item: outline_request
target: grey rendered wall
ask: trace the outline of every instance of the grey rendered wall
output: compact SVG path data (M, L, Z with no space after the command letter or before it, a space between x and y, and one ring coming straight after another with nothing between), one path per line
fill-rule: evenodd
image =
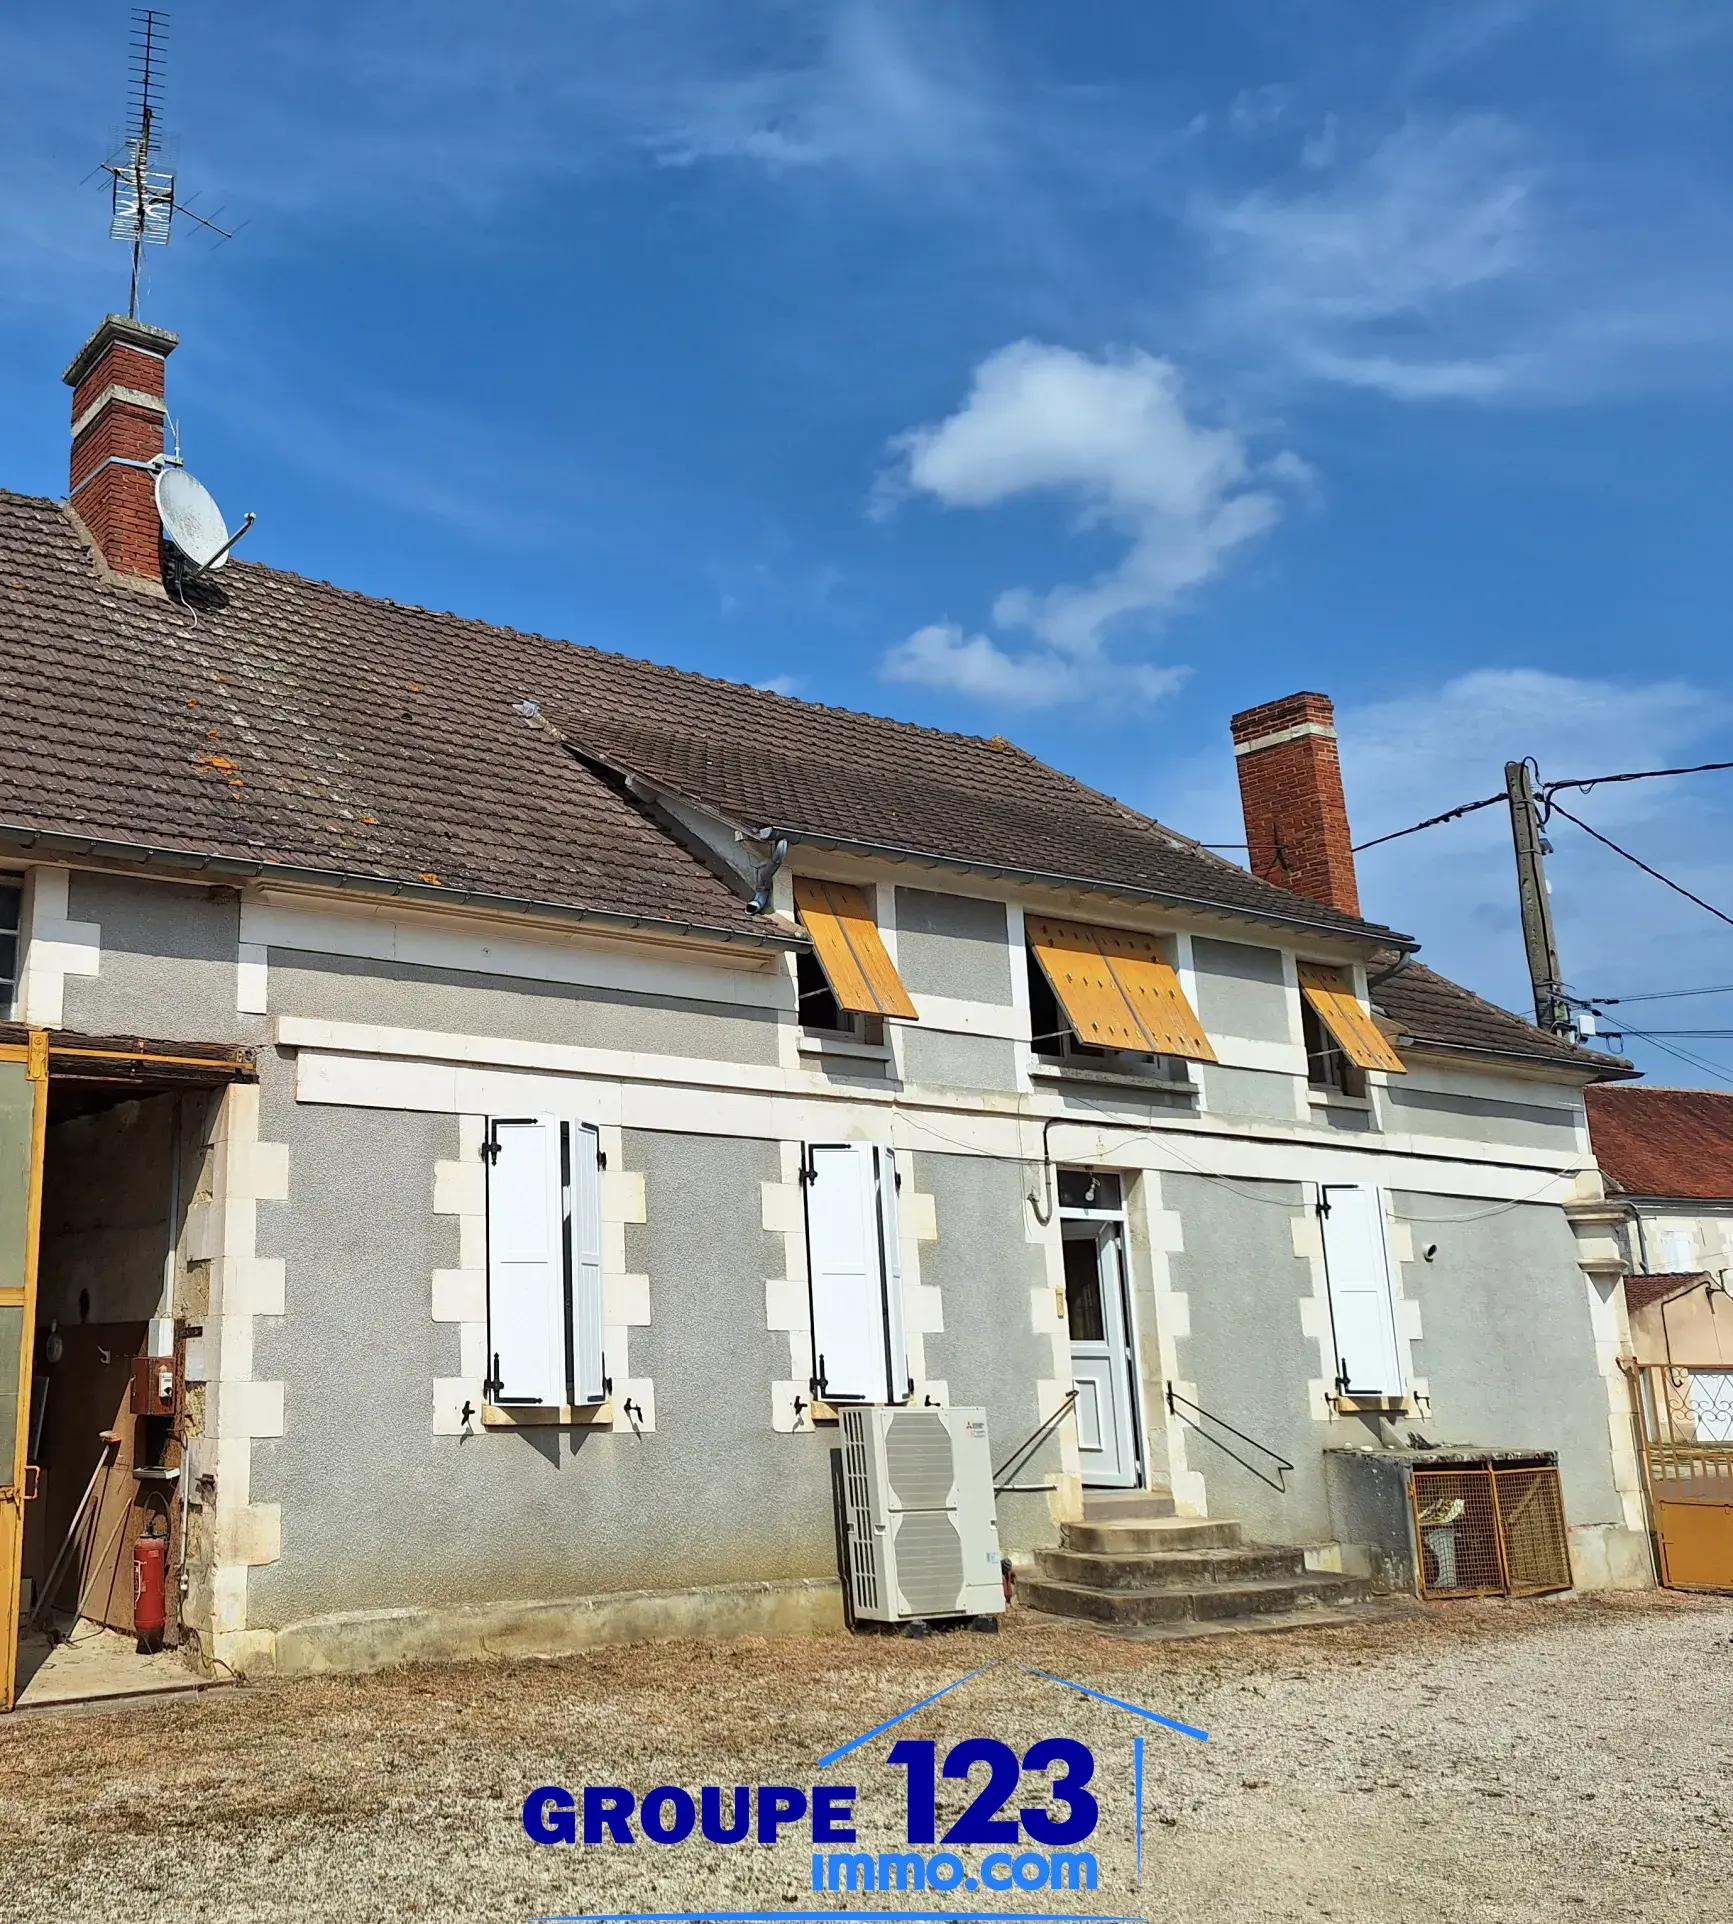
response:
M947 1383L952 1404L985 1407L994 1463L1002 1463L1041 1423L1035 1384L1054 1370L1051 1345L1030 1327L1030 1292L1046 1279L1044 1252L1024 1236L1024 1198L1029 1173L1023 1164L981 1158L921 1153L914 1158L914 1187L933 1194L938 1241L921 1248L921 1282L941 1288L945 1330L924 1337L927 1370ZM1044 1496L1007 1494L998 1500L1001 1546L1010 1554L1057 1541ZM1060 1465L1058 1446L1050 1437L1038 1449L1015 1480L1035 1484Z
M499 1036L524 1040L675 1054L739 1063L773 1065L777 1059L775 1012L682 1001L587 987L273 948L270 953L270 1005L275 1014Z
M140 1034L159 1039L253 1043L264 1031L260 1019L236 1014L239 895L232 889L174 884L75 870L69 880L69 918L100 925L100 971L95 977L66 977L63 1026L89 1034Z
M1431 1415L1422 1430L1434 1441L1557 1450L1569 1521L1575 1524L1622 1522L1611 1466L1607 1392L1598 1370L1583 1277L1570 1227L1559 1209L1529 1205L1491 1214L1476 1200L1397 1194L1391 1200L1396 1218L1411 1222L1416 1259L1403 1267L1403 1291L1420 1302L1423 1338L1413 1346L1414 1369L1431 1387ZM1431 1263L1418 1259L1430 1243L1438 1251Z
M925 1029L916 1024L905 1024L902 1033L902 1063L905 1082L950 1088L1011 1092L1016 1090L1019 1045L1004 1039Z
M1354 1440L1309 1416L1308 1385L1319 1373L1319 1345L1302 1331L1300 1304L1313 1293L1310 1264L1295 1255L1291 1226L1305 1204L1298 1184L1238 1181L1230 1188L1200 1177L1169 1174L1162 1177L1165 1204L1181 1214L1184 1250L1170 1256L1172 1286L1188 1295L1191 1335L1178 1343L1179 1375L1195 1384L1197 1403L1295 1463L1283 1496L1194 1429L1186 1432L1187 1463L1205 1476L1211 1514L1242 1519L1250 1536L1281 1542L1325 1541L1332 1533L1320 1455L1322 1444ZM1220 1440L1266 1470L1269 1461L1222 1431Z
M1257 1040L1284 1042L1290 1039L1289 993L1285 983L1281 951L1195 936L1192 945L1200 1018L1207 1032Z
M950 996L1009 1006L1013 1001L1006 912L1002 903L906 888L896 891L898 971L911 992Z
M649 1274L654 1325L633 1332L632 1365L656 1378L658 1431L651 1435L534 1431L453 1437L430 1434L431 1379L458 1371L456 1327L430 1321L430 1272L456 1262L455 1221L431 1213L434 1163L457 1152L454 1118L297 1105L273 1074L263 1133L290 1144L290 1202L260 1207L260 1251L286 1259L286 1317L257 1322L255 1374L284 1379L286 1435L254 1444L253 1500L282 1504L282 1559L252 1574L248 1615L261 1628L327 1612L386 1606L439 1606L835 1574L827 1434L774 1435L769 1428L769 1383L787 1370L786 1338L765 1330L764 1279L781 1272L782 1245L760 1228L760 1183L778 1178L777 1152L767 1143L638 1134L627 1136L626 1166L645 1171L648 1222L634 1233L628 1259Z
M1410 1078L1392 1077L1387 1084L1388 1124L1394 1130L1479 1141L1494 1140L1505 1144L1569 1154L1578 1145L1575 1111L1507 1097L1467 1095L1431 1088Z
M1200 1077L1209 1113L1217 1115L1293 1123L1296 1119L1295 1086L1297 1079L1269 1071L1238 1068L1215 1064L1196 1064L1193 1071Z

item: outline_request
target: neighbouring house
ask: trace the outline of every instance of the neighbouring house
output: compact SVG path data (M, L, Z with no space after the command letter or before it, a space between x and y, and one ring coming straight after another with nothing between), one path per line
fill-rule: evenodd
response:
M1627 1363L1660 1575L1673 1587L1733 1589L1733 1219L1733 1096L1707 1090L1607 1085L1587 1091L1590 1132L1609 1203L1621 1210L1627 1272L1623 1289L1628 1328Z
M190 580L161 540L153 490L173 334L110 316L74 358L71 500L0 497L0 973L0 1413L18 1439L0 1532L13 1637L21 1567L33 1601L129 1624L128 1543L152 1530L168 1542L170 1637L237 1671L289 1673L469 1651L562 1651L603 1636L805 1628L838 1620L832 1484L836 1408L852 1401L983 1405L1004 1479L1001 1540L1049 1607L1094 1610L1102 1529L1124 1514L1282 1547L1276 1583L1225 1582L1220 1610L1340 1593L1358 1565L1332 1462L1417 1456L1430 1446L1557 1460L1578 1584L1648 1582L1647 1542L1619 1359L1619 1258L1589 1147L1583 1094L1625 1066L1551 1037L1421 967L1412 940L1361 915L1328 700L1302 693L1233 718L1251 873L1004 742L944 734L362 595L245 561ZM1454 1522L1438 1507L1422 1517L1434 1577Z

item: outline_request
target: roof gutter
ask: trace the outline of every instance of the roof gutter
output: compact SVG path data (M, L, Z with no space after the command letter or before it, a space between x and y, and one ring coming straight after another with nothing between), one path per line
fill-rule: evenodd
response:
M784 826L768 826L752 832L752 839L770 844L782 840L843 852L852 851L919 862L1000 879L1043 884L1119 896L1331 936L1339 939L1360 940L1412 954L1422 946L1416 939L1396 932L1368 927L1365 933L1315 921L1302 915L1287 916L1248 908L1234 907L1173 891L1158 890L1095 878L1004 866L947 854L848 837L819 835Z
M0 845L52 855L89 857L156 869L164 868L236 881L254 879L293 882L448 909L465 909L511 915L527 914L618 932L630 931L676 935L776 951L799 949L803 944L798 933L767 926L762 930L739 931L707 924L568 905L515 896L329 870L308 866L75 835L0 822Z

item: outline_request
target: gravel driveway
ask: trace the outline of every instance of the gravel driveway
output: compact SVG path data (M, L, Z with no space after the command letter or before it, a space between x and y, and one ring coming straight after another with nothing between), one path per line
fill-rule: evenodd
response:
M896 1737L999 1736L1018 1748L1058 1733L1092 1745L1102 1806L1097 1893L958 1897L959 1910L1107 1912L1172 1919L1426 1920L1733 1919L1733 1602L1666 1597L1446 1606L1412 1620L1267 1636L1131 1645L1014 1612L1003 1635L639 1647L557 1663L413 1669L384 1676L221 1691L146 1710L19 1720L0 1727L0 1916L46 1920L519 1919L558 1913L942 1905L945 1899L813 1897L804 1826L773 1845L534 1847L522 1833L518 1807L533 1785L855 1782L861 1839L891 1849L901 1834L903 1771L885 1768L886 1736L820 1775L817 1757L986 1661L997 1665L897 1727ZM1049 1670L1209 1729L1207 1744L1173 1734L1027 1673ZM1144 1881L1132 1871L1131 1740L1146 1736ZM940 1823L964 1801L958 1785L940 1782Z

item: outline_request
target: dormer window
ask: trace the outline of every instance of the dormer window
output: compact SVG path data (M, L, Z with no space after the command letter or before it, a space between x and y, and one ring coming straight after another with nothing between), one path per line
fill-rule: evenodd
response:
M1349 977L1343 971L1303 961L1297 966L1302 998L1302 1022L1310 1088L1325 1095L1339 1094L1360 1100L1367 1092L1366 1070L1376 1069L1395 1074L1406 1073L1405 1065L1358 1000Z
M793 889L797 914L813 945L796 956L801 1030L823 1037L844 1037L875 1045L883 1043L885 1018L915 1021L919 1016L886 950L863 887L796 876Z
M1215 1054L1185 994L1160 937L1033 915L1026 917L1032 1047L1038 1055L1050 1061L1167 1080L1186 1080L1188 1061L1215 1061Z

